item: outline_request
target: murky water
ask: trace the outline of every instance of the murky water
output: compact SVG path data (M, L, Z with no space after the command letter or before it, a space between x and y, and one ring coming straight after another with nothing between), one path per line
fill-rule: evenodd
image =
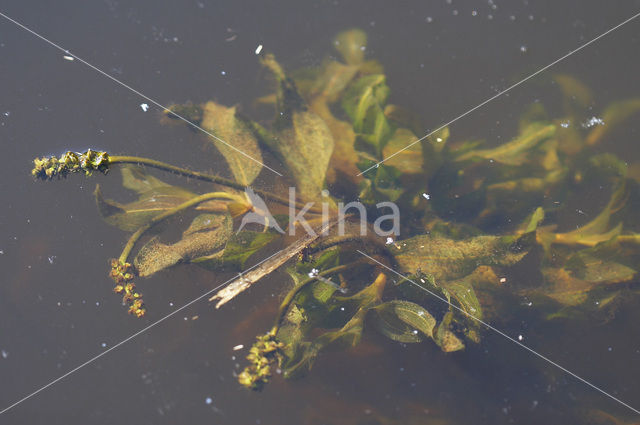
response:
M258 45L275 54L286 68L318 65L329 50L330 39L340 30L358 26L369 33L368 54L383 63L394 102L418 112L432 130L640 11L640 1L609 2L446 1L426 2L277 2L149 1L129 2L112 0L101 2L67 1L38 5L17 1L3 1L0 11L162 104L213 99L228 105L245 104L268 92L255 52ZM276 273L219 311L201 300L0 415L0 424L80 423L87 424L137 423L312 424L436 423L572 423L580 409L596 408L618 418L620 424L638 422L633 412L505 339L489 332L480 345L458 353L444 354L432 343L404 346L369 332L356 350L323 354L307 377L293 382L275 378L263 392L249 392L239 386L234 376L247 351L232 351L237 344L249 345L271 320L287 277ZM156 158L196 169L218 171L222 166L211 148L202 148L201 138L181 127L159 125L160 109L152 105L146 113L140 105L150 102L77 61L66 60L62 51L0 17L0 136L3 162L0 171L0 269L0 411L233 276L182 266L144 281L145 300L155 308L143 321L125 315L107 276L107 260L118 254L127 235L106 225L96 212L92 191L98 182L111 194L120 190L118 178L78 176L54 183L33 182L29 175L33 157L89 147ZM633 21L450 126L460 136L500 141L512 137L524 106L542 97L554 109L550 73L575 74L594 89L599 107L620 98L638 95L640 21ZM525 343L637 409L640 405L640 345L637 308L627 306L609 323L535 323L525 316L508 321L502 329L511 335L522 335ZM584 223L606 203L609 195L596 190L574 195L576 214L562 218L567 230ZM602 150L616 152L631 163L640 160L638 123L630 123ZM268 189L282 183L264 172L256 184ZM509 279L527 279L527 269Z

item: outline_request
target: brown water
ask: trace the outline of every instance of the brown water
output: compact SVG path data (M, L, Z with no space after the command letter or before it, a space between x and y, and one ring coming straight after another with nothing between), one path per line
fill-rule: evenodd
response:
M588 2L577 1L411 2L314 2L126 1L31 3L7 0L0 5L1 11L162 104L213 99L228 105L245 103L268 92L254 51L260 43L289 69L321 63L336 32L353 26L369 32L368 54L384 63L393 101L419 113L432 130L640 11L640 1ZM460 353L444 354L430 342L406 347L366 332L363 344L352 352L324 353L306 378L292 383L276 378L262 393L248 392L238 385L233 375L246 352L231 350L237 344L248 346L270 321L287 278L277 273L218 312L202 300L0 415L0 424L222 423L227 424L523 423L572 423L576 409L597 408L630 423L640 420L634 413L499 336L488 333L480 346ZM159 108L140 109L145 100L77 61L65 61L62 52L0 17L0 145L3 161L0 170L0 270L0 411L231 277L184 266L144 281L146 302L154 306L153 313L141 321L126 315L111 290L106 261L120 251L126 235L107 226L98 216L91 193L97 181L116 194L119 182L110 176L78 177L47 184L30 180L31 158L89 147L159 159L205 171L221 167L211 149L200 150L199 136L179 126L161 126ZM613 100L638 94L640 21L633 21L451 126L458 136L502 140L512 136L523 107L549 93L549 73L574 73L596 91L596 110ZM509 322L505 332L524 336L525 343L638 409L640 405L640 346L638 309L626 308L608 324L585 323L563 326L537 323L524 316ZM634 162L640 159L637 143L640 127L632 122L608 149ZM577 196L575 208L594 217L609 195L595 191ZM264 172L257 184L269 188L282 183ZM586 222L583 214L565 218L567 229Z

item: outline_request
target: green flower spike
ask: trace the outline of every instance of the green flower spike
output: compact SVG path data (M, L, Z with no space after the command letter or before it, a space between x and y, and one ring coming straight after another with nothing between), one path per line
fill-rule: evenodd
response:
M276 340L274 331L257 337L257 341L251 348L247 359L251 363L238 376L238 382L242 385L256 391L261 390L271 376L271 366L276 363L279 365L283 362L283 355L282 351L284 344Z
M106 152L98 151L93 151L89 149L84 153L78 153L69 151L58 158L54 157L44 157L34 159L34 167L31 173L35 178L45 180L51 180L55 177L61 178L67 176L67 174L83 171L89 176L94 171L100 171L104 173L108 171L110 162L109 156Z
M116 286L113 288L114 292L123 296L123 304L128 304L129 308L128 312L139 318L145 315L146 311L141 294L135 291L135 285L133 281L135 274L134 267L129 263L115 259L111 259L111 266L110 277L116 282Z

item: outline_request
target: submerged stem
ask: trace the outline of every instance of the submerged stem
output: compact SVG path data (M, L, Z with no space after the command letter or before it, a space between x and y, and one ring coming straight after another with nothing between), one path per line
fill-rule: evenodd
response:
M246 202L240 195L231 194L226 192L210 192L193 198L152 218L148 223L141 227L130 237L121 254L118 260L122 263L126 263L129 255L135 244L144 233L161 221L198 204L214 199L226 199L237 202Z
M299 292L302 289L308 284L318 279L315 277L310 277L293 288L285 297L281 304L273 327L270 333L276 334L279 329L280 325L292 302L295 297ZM353 263L348 265L340 265L323 271L317 274L319 276L324 276L344 270L353 265Z
M218 176L191 170L179 167L153 159L141 157L113 155L109 157L109 164L132 164L148 166L162 170L172 172L179 175L222 185L244 191L246 186L225 178ZM269 192L258 189L252 189L263 198L285 205L289 205L289 200ZM295 205L300 208L305 206L301 203L296 202ZM312 208L310 212L314 211Z

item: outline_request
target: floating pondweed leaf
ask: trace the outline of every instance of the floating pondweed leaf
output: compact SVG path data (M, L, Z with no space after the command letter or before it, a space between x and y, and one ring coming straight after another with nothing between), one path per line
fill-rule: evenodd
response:
M304 101L297 92L295 85L291 79L287 77L281 67L276 61L273 55L265 55L262 62L274 75L278 83L278 106L279 118L276 124L277 133L274 138L266 137L265 142L279 153L280 157L287 165L297 183L297 188L302 198L308 200L314 200L319 199L320 193L324 186L328 166L334 147L334 142L331 132L324 121L316 114L310 111Z
M355 306L355 313L338 330L328 331L324 333L310 342L296 339L293 335L303 338L308 332L297 330L300 326L282 326L276 336L288 342L290 354L284 363L284 377L294 377L306 372L311 368L320 351L329 346L347 348L358 344L362 335L366 315L372 308L379 304L382 296L387 279L385 274L379 274L373 283L351 297L335 297L336 307L341 304L344 308ZM305 322L306 327L314 325Z
M544 209L542 207L538 207L530 215L525 221L521 227L520 231L523 233L529 233L535 231L544 219L545 215Z
M181 239L173 244L165 244L154 238L142 247L134 260L134 264L139 275L143 277L149 276L159 271L180 263L184 263L204 256L223 255L224 247L232 233L232 220L228 214L204 214L195 218L191 225L183 234Z
M223 143L216 139L210 138L215 145L225 158L237 182L246 185L250 185L260 172L262 157L256 137L245 124L242 120L238 119L235 107L226 107L211 101L204 104L201 126L228 143ZM253 157L253 161L246 156Z
M423 172L423 166L422 145L419 143L409 145L418 139L413 132L404 128L398 128L384 147L383 152L383 157L385 160L385 166L391 166L397 169L404 174L417 174Z
M625 260L620 256L620 249L615 238L609 241L601 243L591 248L580 250L569 257L565 264L565 268L570 271L572 275L580 279L593 284L604 283L610 284L623 282L631 280L636 275L636 270L621 263Z
M134 231L151 220L155 216L172 208L196 196L194 193L178 187L170 185L146 173L142 167L122 167L123 186L138 193L139 199L126 205L104 198L98 184L96 188L95 197L99 212L106 222L125 231ZM209 206L214 209L222 210L226 209L223 203L210 202Z
M511 236L479 236L460 241L426 235L420 235L397 242L397 248L390 249L402 272L414 274L418 272L423 272L434 276L437 283L444 281L460 278L471 273L479 265L496 265L507 266L515 264L523 258L533 244L534 236L530 233L524 235L517 239Z
M453 319L453 312L450 311L446 313L441 323L438 325L434 334L434 340L439 347L445 352L452 352L462 350L465 348L463 341L455 335L455 333L451 330L451 326Z
M575 230L565 233L555 233L542 229L538 233L538 241L544 246L547 251L552 244L556 243L570 245L579 245L594 246L599 243L607 241L620 234L622 227L622 223L607 231L611 215L618 210L623 207L626 201L626 185L622 180L615 189L609 202L598 216L588 223Z
M529 151L534 147L543 141L548 139L554 135L556 130L555 125L547 125L535 123L526 128L519 137L509 142L495 148L479 150L472 150L456 157L456 161L463 161L475 158L481 158L489 160L493 160L500 163L511 165L521 165L527 162L529 157Z
M222 253L220 254L208 255L193 259L192 262L206 268L216 270L228 267L235 269L240 270L244 267L247 260L255 253L270 243L279 236L272 232L258 232L245 230L231 235Z
M352 121L354 130L358 135L357 142L362 142L360 147L364 148L366 146L378 157L381 153L382 149L393 134L394 129L384 113L384 106L390 90L386 84L386 79L383 74L362 76L350 86L343 97L342 104L345 111Z
M564 102L564 109L565 113L573 118L576 118L582 115L593 102L594 97L592 91L583 83L573 76L565 74L556 74L552 77L562 91Z
M425 336L432 338L436 320L428 311L419 305L408 301L398 300L393 300L381 304L372 309L372 318L377 329L384 335L395 341L407 343L422 342Z
M627 119L639 112L640 112L640 99L636 98L620 101L612 103L606 107L602 114L602 120L604 124L595 126L586 137L586 144L590 146L594 145L599 142L609 134L617 127Z
M235 107L227 107L210 101L202 105L173 105L164 112L171 118L177 118L172 111L217 137L208 137L224 157L236 181L241 184L249 186L261 171L262 154L259 148L256 136L252 131L252 124L243 119L239 118Z
M532 124L540 122L548 122L549 120L546 110L543 104L539 102L534 102L528 106L524 113L522 113L520 117L518 122L518 126L519 132L523 132Z
M359 29L353 29L345 31L338 34L334 40L334 47L342 56L343 60L349 65L358 65L363 62L367 43L367 36L365 32Z

